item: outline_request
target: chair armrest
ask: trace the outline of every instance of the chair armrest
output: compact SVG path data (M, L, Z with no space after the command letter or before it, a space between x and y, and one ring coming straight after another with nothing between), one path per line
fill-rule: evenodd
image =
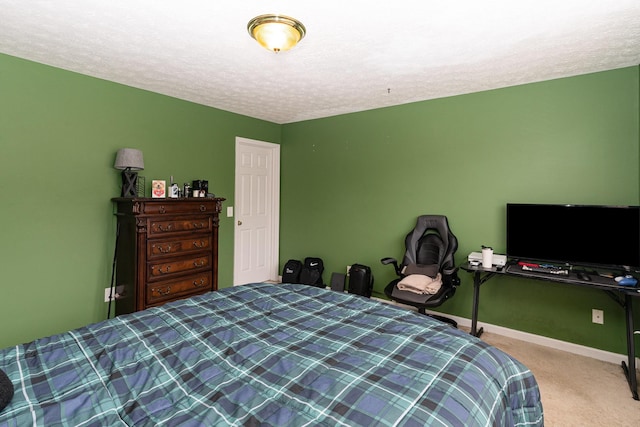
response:
M459 268L455 267L451 269L444 269L442 270L443 282L445 282L455 287L459 286L461 283L461 281L458 275L458 269Z
M395 271L398 276L401 276L400 268L399 267L396 259L391 257L385 257L380 260L383 265L393 264Z

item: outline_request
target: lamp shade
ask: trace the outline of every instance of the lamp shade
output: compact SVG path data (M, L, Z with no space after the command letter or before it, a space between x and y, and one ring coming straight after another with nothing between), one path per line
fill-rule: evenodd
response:
M117 153L114 168L121 170L125 170L127 169L136 171L144 169L143 152L137 149L127 148L121 148Z

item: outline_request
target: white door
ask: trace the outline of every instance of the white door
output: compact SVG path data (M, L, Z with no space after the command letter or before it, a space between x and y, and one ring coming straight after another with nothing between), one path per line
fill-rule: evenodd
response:
M278 279L279 228L280 146L277 144L236 137L235 194L234 269L234 285Z

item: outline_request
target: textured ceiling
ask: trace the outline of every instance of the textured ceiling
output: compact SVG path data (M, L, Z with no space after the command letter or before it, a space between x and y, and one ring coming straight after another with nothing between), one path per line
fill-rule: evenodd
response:
M278 123L287 123L394 105L624 67L640 64L640 0L449 0L376 1L366 0L279 0L0 0L0 52L123 84ZM291 51L274 54L260 47L248 34L245 26L252 17L266 13L280 13L298 18L307 27L307 36Z

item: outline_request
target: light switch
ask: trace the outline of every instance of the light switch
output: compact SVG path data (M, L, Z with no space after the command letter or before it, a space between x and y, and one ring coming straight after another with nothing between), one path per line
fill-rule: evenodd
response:
M233 206L228 206L227 209L227 217L233 217Z

